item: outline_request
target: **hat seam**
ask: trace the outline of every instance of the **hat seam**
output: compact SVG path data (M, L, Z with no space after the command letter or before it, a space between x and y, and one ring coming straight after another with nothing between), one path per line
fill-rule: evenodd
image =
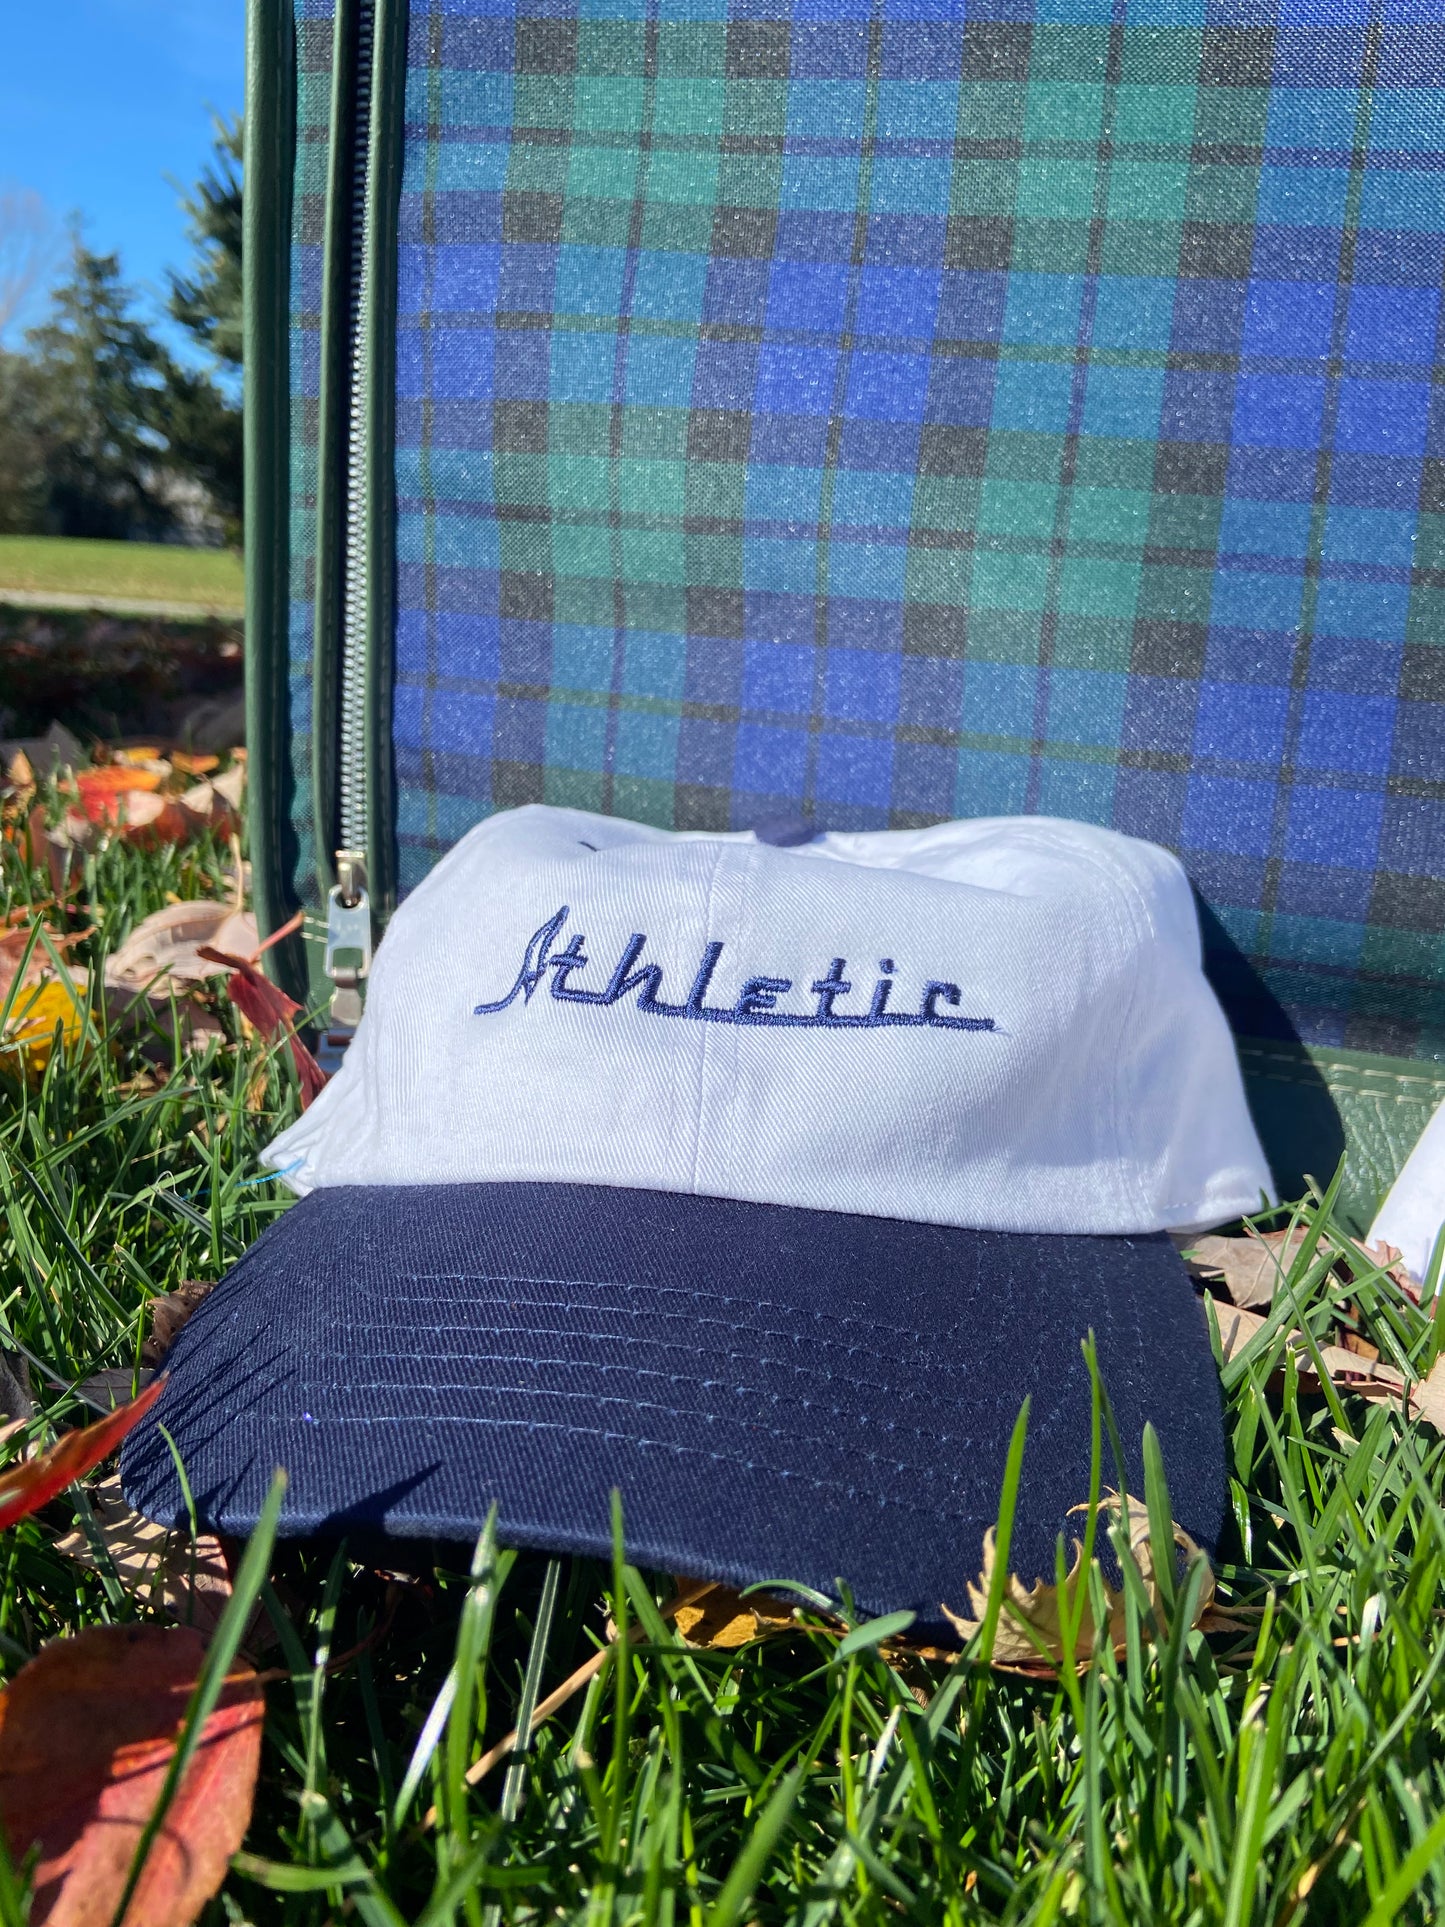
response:
M1116 1132L1116 1159L1129 1175L1133 1202L1145 1222L1156 1223L1160 1216L1158 1201L1146 1193L1139 1159L1125 1156L1123 1123L1125 1082L1129 1085L1128 1115L1137 1115L1139 1109L1132 1072L1136 1065L1135 1056L1124 1048L1125 1039L1131 1034L1133 1016L1143 997L1145 970L1159 952L1158 934L1142 889L1125 864L1114 864L1110 851L1100 850L1101 861L1114 871L1123 903L1130 909L1135 941L1133 952L1133 978L1121 1025L1118 1058L1121 1072L1114 1085Z
M726 1164L719 1176L725 1195L736 1195L738 1103L742 1047L742 1035L735 1029L730 1032L729 1044L732 1065L727 1104ZM743 847L742 876L739 883L741 920L738 944L740 954L745 957L752 954L755 923L755 883L760 845L755 842Z
M716 1026L703 1025L699 1063L696 1110L691 1155L691 1195L701 1195L700 1190L704 1115L708 1094L709 1055L712 1047L710 1033ZM708 882L704 917L705 947L713 941L716 886L726 845L719 843L714 847L712 868Z

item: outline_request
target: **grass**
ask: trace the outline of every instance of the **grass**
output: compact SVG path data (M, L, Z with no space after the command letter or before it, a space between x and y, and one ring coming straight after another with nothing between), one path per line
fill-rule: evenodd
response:
M683 1650L658 1614L666 1579L497 1548L436 1550L406 1575L380 1570L357 1550L281 1545L262 1595L277 1624L282 1679L271 1687L260 1793L247 1844L207 1922L531 1923L860 1926L870 1923L1157 1923L1430 1922L1445 1905L1445 1514L1440 1503L1445 1441L1386 1406L1308 1394L1282 1347L1287 1321L1328 1322L1326 1267L1307 1243L1271 1325L1225 1369L1235 1525L1218 1590L1242 1631L1190 1632L1186 1574L1153 1616L1135 1595L1122 1659L1105 1650L1085 1678L1032 1680L961 1661L889 1667L868 1630L842 1642L818 1619L734 1652ZM285 1205L255 1157L298 1102L290 1066L236 1031L187 1055L164 1036L82 1042L54 1056L39 1083L0 1087L0 1339L28 1359L48 1422L81 1416L67 1385L136 1357L147 1296L224 1269ZM76 1511L67 1498L0 1540L0 1666L8 1674L54 1635L149 1609L55 1552ZM144 855L115 847L87 860L82 896L99 918L90 961L166 898L221 890L226 852L205 844ZM470 1789L464 1769L601 1643L609 1614L640 1641L614 1644L600 1673L538 1734L529 1760ZM1356 1285L1361 1326L1385 1356L1423 1374L1445 1329L1377 1275ZM4 845L0 908L20 909L44 887ZM1329 1224L1328 1198L1301 1208L1308 1223Z
M189 605L201 612L239 612L244 601L240 556L229 550L194 549L172 545L50 537L0 536L0 602L8 589L32 596L52 593Z

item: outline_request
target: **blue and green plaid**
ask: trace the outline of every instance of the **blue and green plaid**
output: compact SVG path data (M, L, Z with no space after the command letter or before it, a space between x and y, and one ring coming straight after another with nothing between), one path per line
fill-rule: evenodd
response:
M395 750L403 889L487 811L540 799L682 827L742 826L791 812L830 827L910 826L953 816L1036 810L1106 823L1178 850L1201 894L1215 975L1240 1031L1407 1054L1445 1056L1445 424L1440 289L1445 236L1445 8L1440 1L963 0L412 0L399 278Z

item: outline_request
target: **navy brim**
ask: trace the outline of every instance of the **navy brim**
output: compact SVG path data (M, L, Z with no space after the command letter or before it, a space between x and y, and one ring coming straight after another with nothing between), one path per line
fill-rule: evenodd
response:
M1081 1530L1069 1513L1089 1495L1091 1387L1080 1341L1093 1330L1134 1493L1143 1494L1141 1432L1151 1420L1161 1441L1175 1520L1213 1551L1226 1507L1221 1397L1202 1308L1169 1240L998 1234L677 1194L545 1183L322 1189L282 1216L198 1309L176 1339L162 1400L125 1446L121 1472L128 1502L156 1521L184 1524L187 1506L162 1426L174 1437L204 1526L238 1536L255 1526L274 1467L289 1472L282 1532L473 1539L495 1502L502 1544L608 1557L612 1489L621 1491L627 1557L646 1567L734 1584L794 1579L835 1598L842 1578L865 1613L908 1608L937 1628L941 1601L963 1610L997 1509L1009 1441L1024 1397L1032 1403L1011 1564L1022 1577L1053 1576L1055 1535ZM1103 1484L1117 1483L1106 1443Z

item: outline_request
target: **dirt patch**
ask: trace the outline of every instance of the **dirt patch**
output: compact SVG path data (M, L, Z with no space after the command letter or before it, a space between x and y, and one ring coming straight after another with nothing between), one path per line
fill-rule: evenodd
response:
M0 601L0 738L38 735L54 720L64 723L81 741L129 739L145 735L206 749L229 748L242 741L243 629L239 621L214 618L168 619L17 607Z

